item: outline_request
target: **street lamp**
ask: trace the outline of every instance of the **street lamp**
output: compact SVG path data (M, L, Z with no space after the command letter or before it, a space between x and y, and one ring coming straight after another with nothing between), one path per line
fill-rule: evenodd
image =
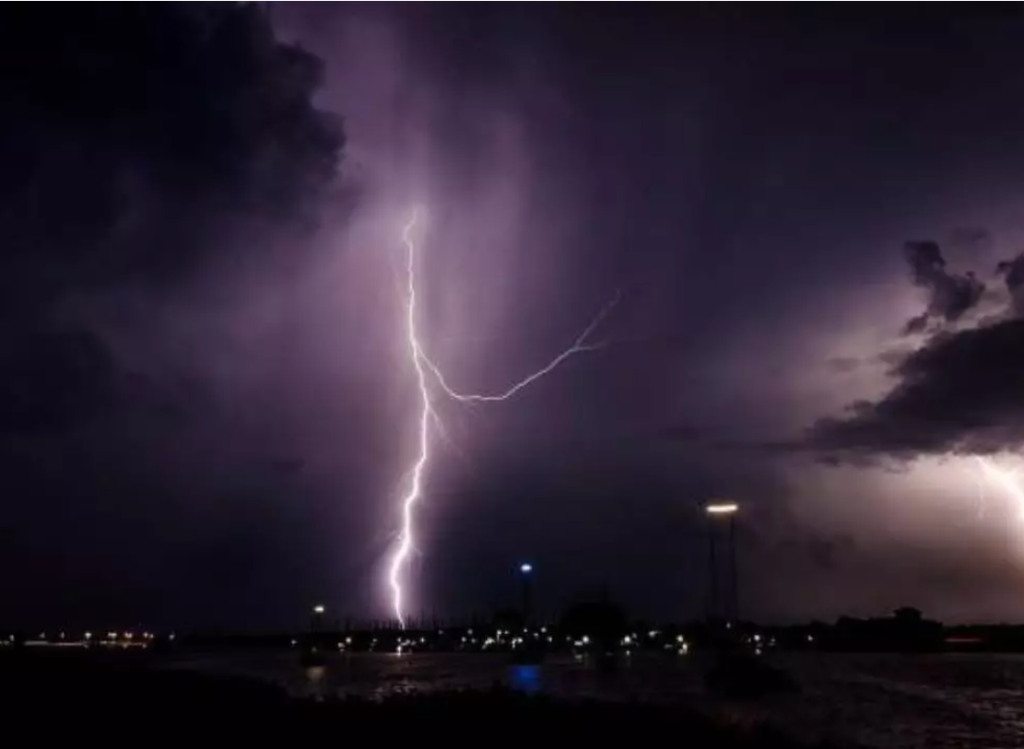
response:
M529 622L531 611L531 581L533 570L533 565L529 562L522 562L519 568L522 584L522 610L523 626L526 627Z
M708 515L732 515L738 512L739 506L734 502L712 502L705 505L705 510Z
M317 604L312 607L310 617L310 630L313 635L317 635L322 630L323 618L325 611L325 606L322 604Z
M729 544L731 588L731 600L725 605L732 610L725 613L727 618L731 616L734 620L739 618L738 574L736 554L735 533L735 518L739 510L739 506L737 502L729 500L712 500L704 504L704 510L709 519L708 535L709 539L710 581L710 615L713 620L718 612L718 580L716 560L715 538L716 534L715 527L711 524L718 518L728 518L729 524Z

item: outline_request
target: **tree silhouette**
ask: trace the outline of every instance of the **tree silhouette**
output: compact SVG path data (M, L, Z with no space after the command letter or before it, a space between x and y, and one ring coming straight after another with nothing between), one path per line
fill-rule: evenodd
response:
M560 621L560 628L571 635L577 637L585 635L596 640L610 641L615 640L627 631L628 621L625 612L617 606L607 601L585 601L570 606L564 613Z

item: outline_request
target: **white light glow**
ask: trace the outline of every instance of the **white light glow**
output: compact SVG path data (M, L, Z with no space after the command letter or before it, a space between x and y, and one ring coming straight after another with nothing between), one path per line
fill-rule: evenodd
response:
M717 515L733 514L739 511L738 503L730 502L714 502L706 505L705 510L708 514Z

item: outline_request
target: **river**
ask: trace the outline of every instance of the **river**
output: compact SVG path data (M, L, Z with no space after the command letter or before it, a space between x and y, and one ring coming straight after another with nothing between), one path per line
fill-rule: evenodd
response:
M937 749L1018 749L1024 745L1024 655L891 655L771 654L769 662L787 671L799 685L798 693L773 696L749 703L730 703L712 697L704 688L701 657L634 654L614 673L604 673L586 658L567 656L550 660L541 666L512 666L504 656L469 654L338 654L321 667L302 667L293 652L187 658L175 662L174 667L245 675L278 683L297 695L319 698L352 695L374 698L395 694L450 689L478 689L498 684L518 690L572 699L679 701L735 721L766 721L809 743L823 739L846 745L885 749L906 748Z

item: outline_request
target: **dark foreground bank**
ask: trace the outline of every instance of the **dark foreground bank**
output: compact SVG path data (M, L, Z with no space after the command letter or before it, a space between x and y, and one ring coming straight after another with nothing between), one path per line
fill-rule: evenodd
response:
M146 657L95 656L79 653L40 654L22 651L0 654L0 698L5 732L28 730L35 741L50 738L78 741L129 742L148 745L180 740L205 741L224 738L234 745L249 741L284 740L328 740L430 742L444 748L520 743L549 747L615 741L698 747L789 749L795 743L766 728L728 726L686 708L635 704L572 703L496 690L391 698L381 703L350 699L322 702L294 699L277 687L252 680L159 669Z

